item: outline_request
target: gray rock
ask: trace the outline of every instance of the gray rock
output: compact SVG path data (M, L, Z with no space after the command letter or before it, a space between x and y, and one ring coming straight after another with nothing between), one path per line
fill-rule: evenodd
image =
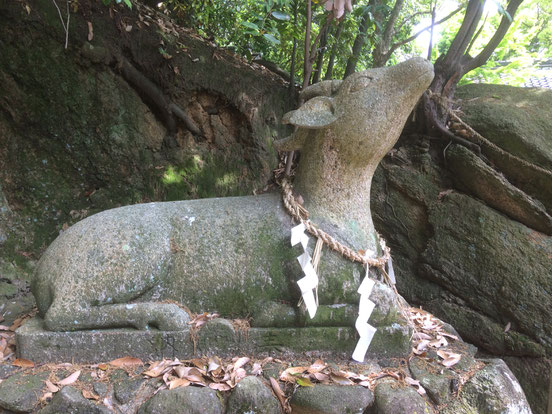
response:
M385 380L378 383L375 389L375 403L368 412L371 414L433 414L434 410L429 402L427 402L413 387L402 387L393 381Z
M409 368L414 379L419 380L429 396L436 405L441 405L447 402L451 396L451 382L458 379L458 375L451 370L445 369L434 361L427 360L415 357L409 361Z
M0 383L0 407L9 410L17 412L30 412L36 407L45 388L44 382L48 377L48 373L30 374L26 372L20 372L11 376Z
M515 413L518 414L531 414L532 412L521 387L513 374L504 361L497 359L487 361L487 365L473 376L464 386L460 395L462 399L479 413L484 414Z
M138 391L145 380L140 378L138 379L133 379L129 378L125 372L119 380L114 382L113 391L114 391L114 395L117 401L122 404L126 404L132 400Z
M3 380L14 374L19 368L9 364L0 364L0 379Z
M293 396L290 401L293 413L306 414L333 414L364 413L367 408L373 404L374 400L374 395L370 390L361 386L346 386L317 384L313 387L299 387Z
M102 398L107 394L108 390L108 385L105 383L100 382L97 382L93 383L93 389L96 394Z
M541 203L533 199L509 182L499 173L466 148L458 145L453 145L447 151L447 166L452 171L455 182L461 188L467 188L469 192L481 199L490 206L516 220L532 228L550 235L552 234L552 218Z
M552 189L549 183L552 178L550 171L552 164L552 145L549 138L552 125L551 119L543 108L549 108L552 103L552 91L527 88L519 88L503 85L467 85L458 89L457 96L463 99L462 108L465 114L463 118L477 131L506 152L499 151L487 145L482 145L482 152L511 182L546 206L548 213L552 215ZM539 170L508 156L509 153L544 168Z
M534 414L549 414L548 411L552 409L552 402L549 402L552 395L552 385L547 387L547 384L552 384L552 361L547 358L532 358L507 356L502 358L514 374L522 388Z
M182 413L197 414L224 414L224 407L216 392L212 389L189 386L174 389L161 391L140 407L137 414L178 414Z
M253 376L248 376L239 382L233 390L228 400L227 405L226 414L281 414L281 406L278 400L271 390L260 378Z
M84 414L108 414L113 412L103 405L99 405L83 397L82 392L74 387L69 386L65 386L58 392L54 396L50 404L38 411L38 414Z

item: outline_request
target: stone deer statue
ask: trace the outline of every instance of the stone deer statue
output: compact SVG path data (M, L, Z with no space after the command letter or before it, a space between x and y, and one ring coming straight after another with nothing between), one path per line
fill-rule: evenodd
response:
M214 311L229 317L252 315L254 325L256 315L264 309L266 303L276 301L291 303L301 295L294 282L303 275L296 260L297 252L289 243L290 230L293 225L278 194L142 204L113 209L88 217L61 234L50 246L39 261L32 287L45 328L52 331L67 331L121 327L142 329L179 330L187 329L188 315L176 302L195 312ZM302 150L295 178L295 189L303 198L311 219L332 236L354 249L378 250L378 238L373 226L370 210L370 189L372 176L379 162L395 143L410 112L433 78L432 65L424 59L414 58L395 66L369 70L351 75L343 81L325 81L307 88L302 94L306 101L298 110L286 114L284 121L297 126L296 134L274 143L279 150ZM322 257L319 304L354 303L362 267L330 251Z

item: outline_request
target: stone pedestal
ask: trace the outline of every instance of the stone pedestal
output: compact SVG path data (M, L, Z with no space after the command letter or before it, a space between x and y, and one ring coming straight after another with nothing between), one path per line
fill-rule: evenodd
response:
M140 330L126 329L90 330L67 332L55 332L44 330L42 318L35 317L17 330L16 335L18 357L28 359L36 363L59 362L92 363L105 362L124 356L138 357L144 361L176 358L187 359L203 355L233 356L238 355L273 354L301 354L309 351L323 355L333 354L345 357L350 356L356 344L357 336L353 327L256 328L251 328L246 331L236 330L230 321L225 319L214 319L202 327L196 334L192 335L189 330L179 331ZM411 329L406 325L393 324L379 327L366 358L379 358L406 357L410 351Z

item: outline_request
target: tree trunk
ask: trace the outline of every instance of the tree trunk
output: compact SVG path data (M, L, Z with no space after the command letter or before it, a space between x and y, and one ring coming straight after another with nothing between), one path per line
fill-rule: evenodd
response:
M321 78L321 74L322 70L324 55L327 45L329 26L327 26L322 29L323 30L322 34L320 38L320 43L318 49L318 53L316 65L316 68L313 74L311 83L314 84L319 82Z
M339 41L344 25L343 20L338 24L334 38L334 42L331 50L329 59L324 78L324 80L328 80L332 79L333 73L333 69L337 52L337 48L339 43Z
M352 54L348 59L345 71L344 78L345 78L354 73L355 73L357 63L365 41L366 35L370 20L369 13L367 12L363 14L361 22L359 26L359 30L352 47Z
M482 51L476 57L471 57L468 52L482 16L484 5L480 0L469 0L463 22L446 54L439 57L435 63L435 77L429 88L430 93L425 93L422 99L423 104L421 106L422 116L417 117L421 128L432 134L463 143L467 146L474 147L474 144L470 144L457 137L447 129L446 124L454 95L459 81L468 72L480 66L484 65L506 34L511 23L510 19L506 16L502 17L500 24L492 38ZM506 11L512 18L523 0L509 0Z

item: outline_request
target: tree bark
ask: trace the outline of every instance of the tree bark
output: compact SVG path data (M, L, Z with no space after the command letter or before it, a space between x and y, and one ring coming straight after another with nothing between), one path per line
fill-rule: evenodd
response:
M365 12L362 16L361 22L359 26L359 30L352 47L352 54L348 59L345 71L344 78L345 78L354 73L356 68L357 63L361 52L364 45L365 40L370 18L368 12ZM370 4L372 4L374 0L370 0Z
M327 45L329 26L325 26L322 30L322 34L320 38L320 44L318 48L317 59L316 64L316 68L313 74L311 84L320 82L323 63L324 56Z
M464 20L449 49L446 54L439 57L435 63L435 77L429 88L430 93L425 93L422 99L423 104L420 108L422 112L418 118L419 126L426 131L448 139L452 139L458 142L458 138L447 129L446 124L452 104L452 100L459 80L470 71L484 65L506 34L511 24L510 18L503 16L498 28L489 42L477 56L471 57L468 52L482 16L484 5L480 0L469 0ZM512 18L523 0L509 0L506 11Z
M344 25L343 20L338 24L334 38L334 42L331 50L329 59L324 78L324 80L328 80L332 79L333 73L333 69L337 52L337 48L339 43L339 41Z

